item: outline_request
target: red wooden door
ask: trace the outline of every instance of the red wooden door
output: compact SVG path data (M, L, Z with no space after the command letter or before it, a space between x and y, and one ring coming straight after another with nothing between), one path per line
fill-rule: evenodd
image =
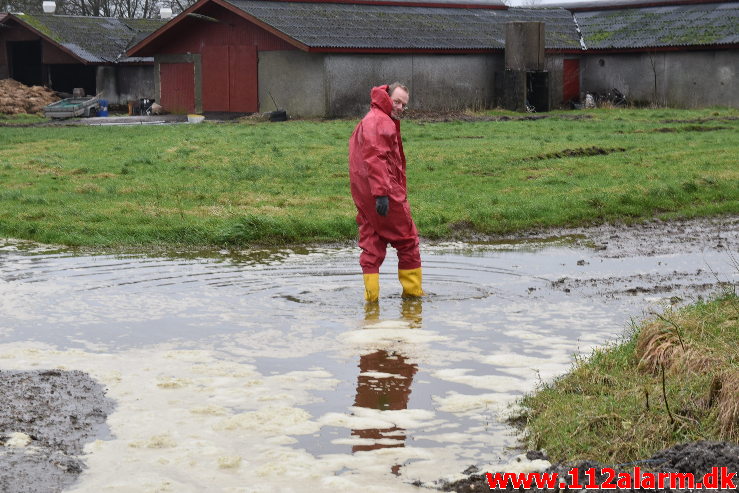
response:
M229 111L229 46L204 46L201 53L202 67L202 97L203 111Z
M252 45L242 45L240 46L229 46L229 84L230 101L229 106L231 112L259 112L258 93L257 60L257 53L256 46Z
M565 59L563 69L563 102L575 101L579 101L580 97L580 59Z
M194 63L162 63L160 66L160 84L161 100L160 102L164 109L172 113L194 113L195 94Z

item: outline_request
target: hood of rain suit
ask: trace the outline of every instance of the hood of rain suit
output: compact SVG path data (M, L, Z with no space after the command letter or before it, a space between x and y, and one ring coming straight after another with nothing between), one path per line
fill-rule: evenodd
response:
M387 92L388 85L374 87L371 91L371 109L355 129L351 137L349 147L350 178L352 186L352 193L355 199L360 198L366 200L373 197L389 196L391 200L402 201L406 199L406 161L403 149L400 130L400 121L392 118L392 101Z

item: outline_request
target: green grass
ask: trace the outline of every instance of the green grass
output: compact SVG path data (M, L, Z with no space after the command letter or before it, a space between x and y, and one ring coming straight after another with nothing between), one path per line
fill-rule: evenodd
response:
M72 245L121 246L152 245L181 245L198 246L302 243L354 239L356 232L355 211L348 187L347 140L357 120L159 126L0 128L0 236ZM441 238L468 233L500 234L533 228L593 224L608 221L637 221L656 216L667 219L739 212L739 110L714 108L703 110L597 110L585 112L553 112L548 119L533 120L428 123L406 120L403 125L411 207L422 237ZM590 118L571 119L579 114Z
M546 450L553 461L593 459L602 463L624 463L651 457L655 452L682 442L698 440L716 440L739 441L739 328L739 297L734 293L726 293L716 299L666 313L644 322L623 343L596 350L590 358L577 360L570 372L522 399L523 414L516 419L527 426L528 446ZM662 384L662 364L665 369L664 394Z
M5 125L21 125L41 123L49 121L44 117L40 115L30 114L24 114L12 115L0 113L0 126Z

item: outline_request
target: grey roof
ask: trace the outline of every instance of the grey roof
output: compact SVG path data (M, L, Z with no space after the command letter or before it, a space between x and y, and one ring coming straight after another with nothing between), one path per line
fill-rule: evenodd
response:
M140 62L151 61L151 58L130 58L125 56L126 49L133 45L134 41L147 35L159 28L165 22L157 19L131 19L54 15L38 15L18 14L12 16L37 30L84 61L90 63L111 63Z
M613 49L730 44L739 43L739 1L729 3L720 3L639 8L582 12L576 12L574 16L583 36L587 49Z
M522 20L545 21L545 44L547 48L569 48L580 49L580 42L569 12L561 8L545 9L532 9L514 8L507 10L500 9L416 7L388 5L289 2L254 0L227 0L230 4L299 42L311 48L386 49L419 49L440 50L503 49L505 42L505 22Z
M445 4L449 5L451 4L470 5L491 6L506 7L506 3L502 0L423 0L423 4ZM408 4L410 0L382 0L383 2L390 3L403 3Z
M549 5L555 5L570 10L598 10L614 8L631 8L645 5L654 6L662 4L669 5L674 5L679 1L685 1L683 0L595 0L561 0ZM694 3L698 3L703 0L688 0Z

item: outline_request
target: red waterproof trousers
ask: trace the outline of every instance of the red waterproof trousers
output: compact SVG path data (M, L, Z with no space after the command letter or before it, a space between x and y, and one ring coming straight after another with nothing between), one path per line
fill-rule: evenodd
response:
M387 243L391 245L398 251L398 269L415 269L421 267L418 233L411 216L406 187L406 163L400 132L400 122L391 118L392 103L386 85L373 88L371 92L371 109L356 127L349 141L349 165L351 192L358 212L356 220L359 228L360 264L364 274L378 273L386 254ZM375 199L380 196L387 196L389 200L389 209L386 216L380 216L375 210Z

